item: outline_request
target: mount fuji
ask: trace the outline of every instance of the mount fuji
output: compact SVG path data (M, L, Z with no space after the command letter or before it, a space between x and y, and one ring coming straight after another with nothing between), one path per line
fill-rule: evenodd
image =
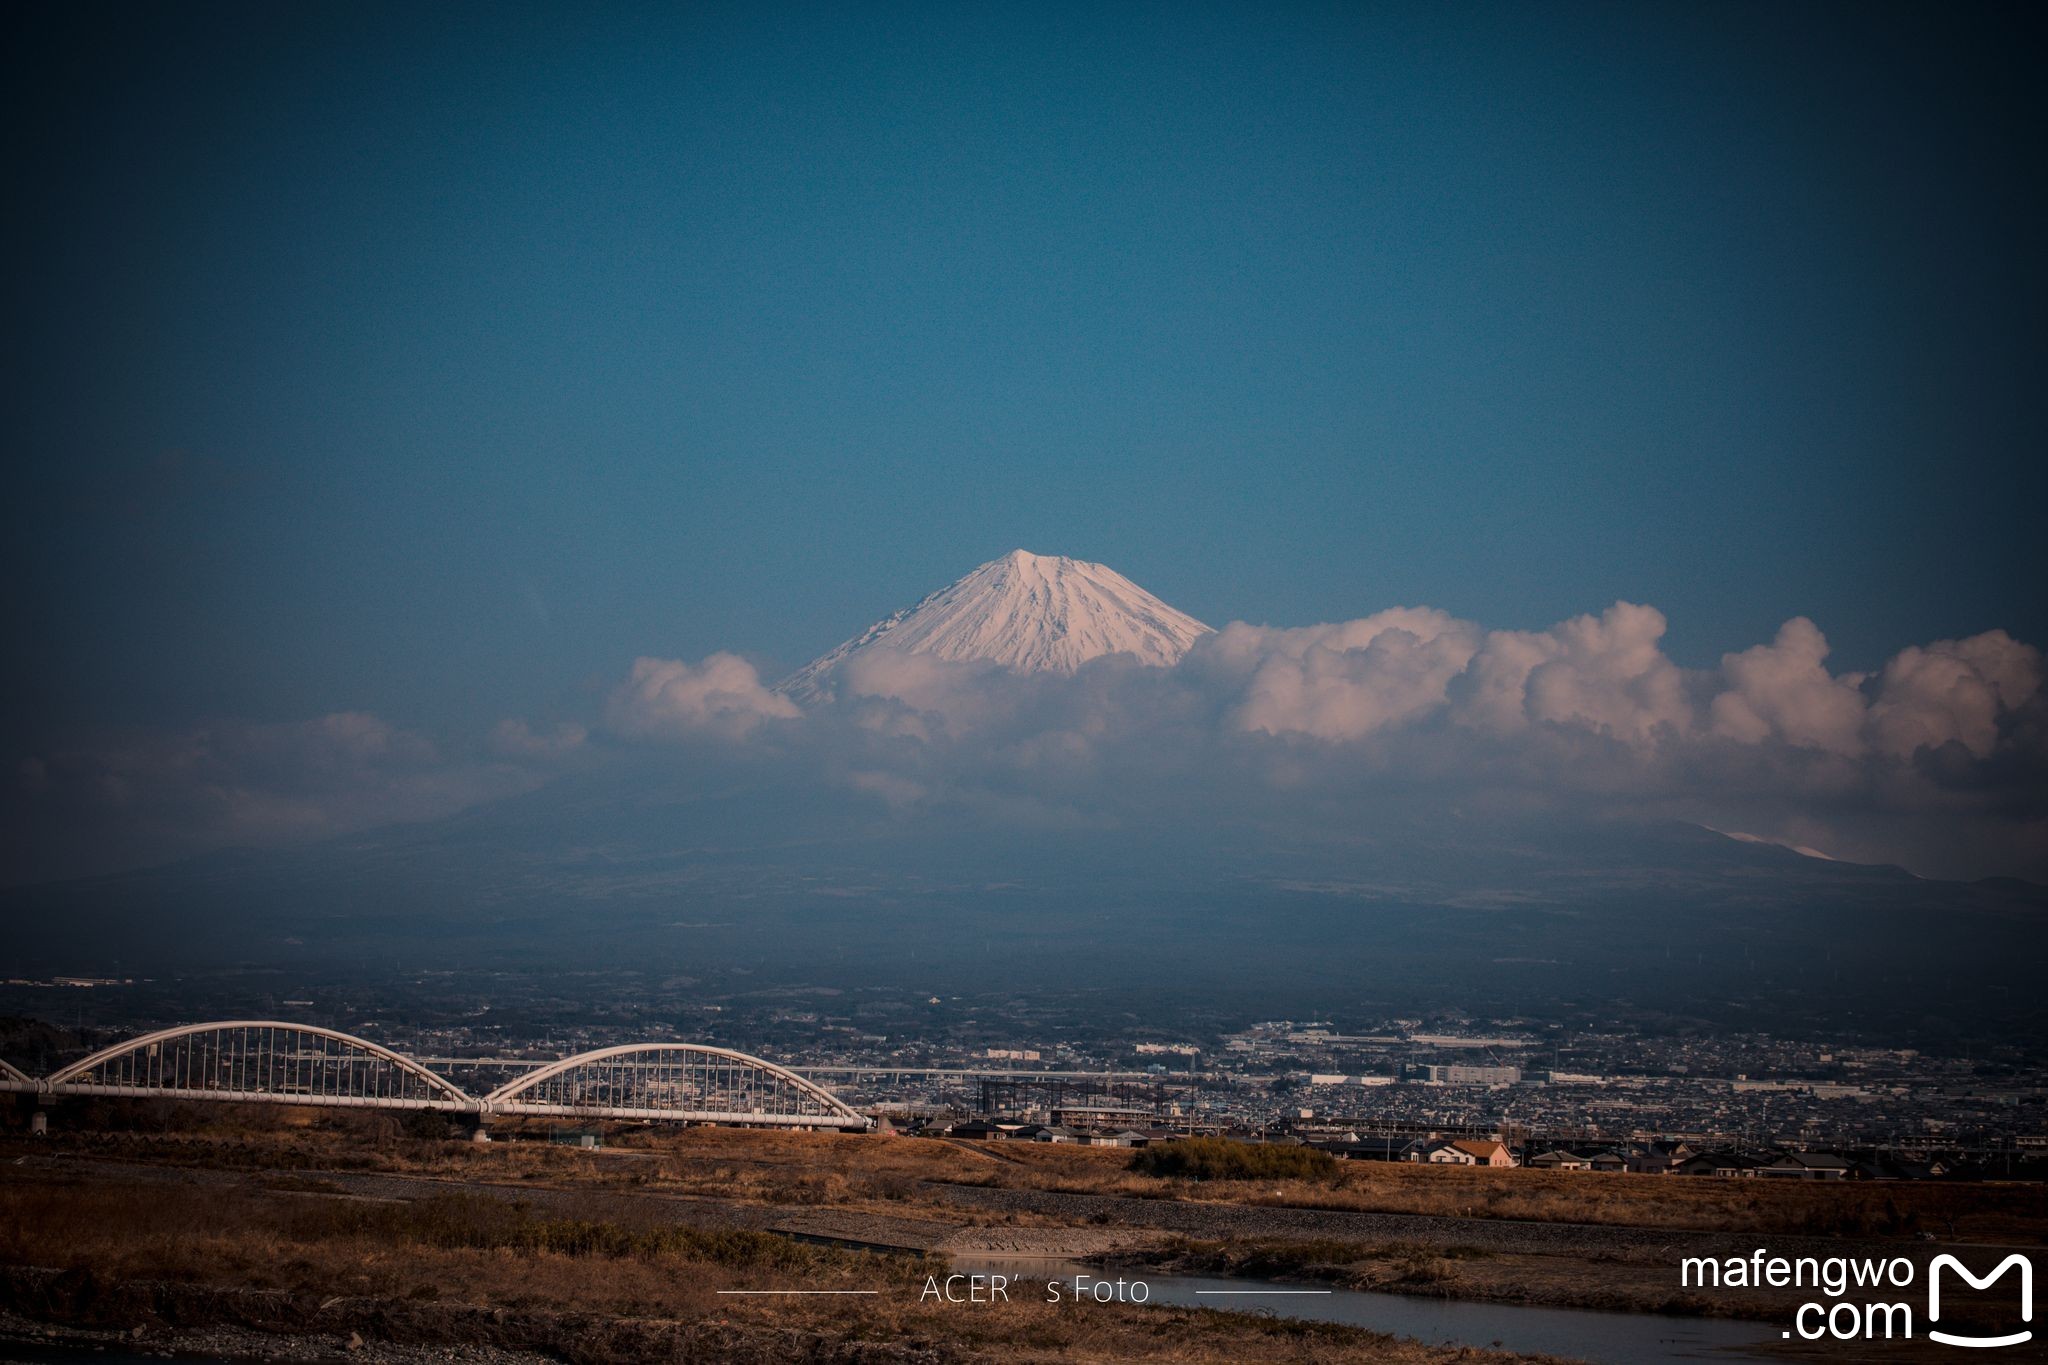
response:
M1016 671L1071 674L1090 659L1127 653L1149 666L1171 666L1211 627L1170 606L1106 565L1060 556L1041 556L1019 549L976 568L961 579L873 625L784 679L775 689L807 706L832 698L834 677L850 659L869 651L896 650L960 662L990 663Z

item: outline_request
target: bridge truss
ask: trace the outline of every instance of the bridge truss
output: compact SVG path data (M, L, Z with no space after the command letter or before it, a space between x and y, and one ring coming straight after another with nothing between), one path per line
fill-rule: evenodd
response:
M687 1044L645 1044L602 1049L559 1061L512 1080L485 1098L491 1113L543 1115L589 1115L614 1118L669 1118L687 1114L703 1122L866 1128L869 1121L817 1084L769 1062L730 1050Z
M818 1084L766 1060L731 1050L684 1043L637 1044L599 1049L540 1066L483 1097L474 1097L426 1065L380 1044L332 1029L283 1021L241 1020L184 1025L115 1044L38 1079L0 1061L0 1092L415 1110L434 1110L478 1116L523 1115L865 1130L872 1123Z
M47 1093L104 1096L148 1095L166 1098L410 1109L476 1110L475 1101L451 1083L416 1062L370 1041L316 1026L264 1021L226 1021L167 1029L109 1047L57 1071L47 1078Z

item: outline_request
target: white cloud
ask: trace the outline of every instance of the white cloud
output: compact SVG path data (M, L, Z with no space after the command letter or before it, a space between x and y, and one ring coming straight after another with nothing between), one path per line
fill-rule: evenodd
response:
M906 780L897 804L996 811L1033 799L1105 826L1174 808L1196 829L1203 820L1256 818L1278 827L1355 827L1377 803L1427 800L1460 807L1630 814L1696 821L1868 860L1896 860L1937 872L2048 874L2048 712L2039 653L2000 633L1904 650L1874 676L1830 673L1826 638L1810 620L1793 618L1768 643L1725 655L1717 669L1686 671L1663 652L1667 618L1652 606L1624 602L1538 631L1494 631L1428 608L1400 608L1352 621L1285 629L1234 623L1198 643L1175 668L1120 668L1105 660L1064 679L905 656L876 656L840 701L811 715L804 743L855 751L865 788L890 771Z
M2038 650L2015 640L2000 629L1957 641L1941 641L1922 647L1909 647L1891 660L1880 673L1878 699L1871 709L1872 736L1879 749L1902 758L1955 741L1976 758L1989 758L1998 744L2000 716L2018 709L2039 692L2042 684L2042 658Z
M993 665L946 660L931 655L891 649L872 649L855 654L846 664L840 682L840 697L854 706L865 726L928 737L941 732L988 725L1013 707L1015 688L1005 685L1012 677ZM894 703L890 705L866 705L873 702Z
M1214 639L1197 645L1239 663L1254 663L1234 721L1242 729L1273 734L1299 734L1333 740L1357 739L1387 726L1401 724L1443 707L1449 682L1464 670L1478 647L1478 629L1438 610L1399 608L1356 621L1301 629L1278 630L1233 624Z
M1665 729L1682 735L1693 727L1693 716L1680 671L1661 651L1659 643L1667 627L1666 618L1656 608L1619 601L1599 616L1583 615L1555 626L1548 634L1556 647L1528 673L1524 709L1531 720L1585 728L1626 741L1647 742Z
M612 695L607 710L608 725L621 736L649 738L676 738L701 731L733 737L744 736L765 720L797 718L802 711L788 699L764 686L753 666L736 655L718 651L695 666L682 661L642 657L636 660L626 681Z
M1460 723L1503 734L1522 730L1529 724L1528 679L1537 667L1557 657L1562 648L1549 632L1503 631L1487 632L1480 650L1450 687L1455 717Z
M1743 743L1758 743L1770 738L1846 756L1862 752L1867 702L1861 690L1862 675L1832 676L1823 665L1830 651L1824 635L1810 620L1800 617L1785 622L1772 643L1724 656L1721 670L1730 687L1711 701L1711 728L1715 734Z
M1274 734L1297 734L1337 741L1353 740L1447 712L1464 724L1501 733L1519 732L1534 722L1586 730L1632 743L1646 743L1665 733L1687 734L1696 724L1683 673L1659 649L1666 618L1653 608L1622 602L1598 616L1575 617L1544 632L1490 631L1433 609L1399 608L1351 622L1279 630L1233 624L1196 647L1227 675L1246 679L1233 719L1243 729Z

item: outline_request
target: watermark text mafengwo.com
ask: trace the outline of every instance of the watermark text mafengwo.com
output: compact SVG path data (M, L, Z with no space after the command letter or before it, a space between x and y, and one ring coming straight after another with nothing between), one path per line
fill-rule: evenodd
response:
M1826 1338L1847 1341L1914 1337L1915 1317L1912 1302L1874 1298L1881 1291L1914 1289L1920 1278L1917 1265L1908 1257L1782 1257L1760 1247L1746 1257L1694 1257L1681 1259L1680 1286L1698 1289L1814 1288L1834 1302L1809 1301L1795 1310L1794 1327L1781 1335L1812 1341ZM1996 1334L1966 1334L1940 1330L1943 1271L1949 1271L1975 1289L1988 1290L2010 1270L2019 1270L2019 1321L2030 1324L2033 1314L2032 1264L2023 1253L2011 1253L1981 1277L1955 1256L1944 1252L1930 1262L1926 1279L1927 1337L1956 1346L1995 1347L2020 1344L2031 1339L2030 1328ZM1868 1291L1872 1298L1848 1299L1850 1291Z

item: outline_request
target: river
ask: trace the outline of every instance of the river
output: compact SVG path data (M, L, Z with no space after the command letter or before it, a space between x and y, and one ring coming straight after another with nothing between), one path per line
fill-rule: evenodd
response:
M1671 1365L1676 1362L1718 1361L1720 1365L1783 1365L1783 1360L1762 1350L1780 1335L1765 1324L1726 1319L1541 1307L1338 1289L1245 1278L1155 1274L1131 1269L1108 1271L1076 1261L1035 1258L955 1256L951 1260L956 1272L1002 1274L1033 1280L1060 1280L1064 1299L1072 1300L1074 1278L1143 1280L1150 1303L1265 1313L1283 1317L1345 1324L1437 1344L1451 1344L1562 1356L1604 1365Z

